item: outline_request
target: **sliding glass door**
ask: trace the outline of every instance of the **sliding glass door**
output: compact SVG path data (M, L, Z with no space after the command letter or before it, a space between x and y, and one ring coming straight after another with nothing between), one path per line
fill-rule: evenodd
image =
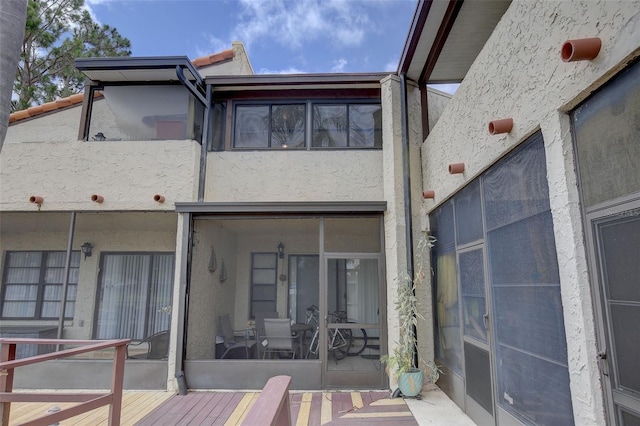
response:
M171 303L174 263L174 253L103 253L101 262L100 287L98 292L97 315L95 334L96 339L128 338L139 340L161 331L168 330L170 325Z

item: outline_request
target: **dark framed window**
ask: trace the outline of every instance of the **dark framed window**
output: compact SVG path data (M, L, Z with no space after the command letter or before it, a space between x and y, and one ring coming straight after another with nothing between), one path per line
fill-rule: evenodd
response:
M251 253L251 284L250 307L250 318L253 319L256 312L276 312L277 278L277 253Z
M273 148L303 148L305 144L306 120L306 104L294 104L237 105L235 111L234 142L234 148L248 148L252 149Z
M373 147L382 148L382 110L380 104L359 104L313 104L313 113L312 148L318 148Z
M297 102L269 102L255 103L239 102L235 104L232 149L333 149L350 148L361 149L382 147L382 109L380 104L370 101L357 101L340 102L321 100L309 100Z
M66 258L66 251L11 251L6 254L5 268L2 291L2 318L29 319L59 319L62 294L62 288ZM80 252L74 251L71 255L65 310L65 318L70 319L74 316L80 258Z
M168 330L170 326L173 281L175 257L174 253L102 253L101 268L97 301L97 310L95 326L95 339L128 338L139 340L161 331Z

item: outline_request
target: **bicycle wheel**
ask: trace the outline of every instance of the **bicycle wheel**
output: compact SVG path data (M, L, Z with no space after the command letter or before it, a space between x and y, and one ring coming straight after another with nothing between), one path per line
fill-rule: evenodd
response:
M351 329L351 343L350 348L347 354L349 356L355 356L361 354L365 350L367 342L367 334L365 329Z
M346 357L349 352L351 346L352 338L352 334L350 329L338 329L335 335L335 338L333 344L333 356L335 360L340 360Z

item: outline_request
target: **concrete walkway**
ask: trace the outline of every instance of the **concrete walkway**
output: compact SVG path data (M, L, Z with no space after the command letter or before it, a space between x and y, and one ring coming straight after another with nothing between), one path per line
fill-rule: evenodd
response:
M405 401L413 415L419 426L475 426L476 424L441 390L437 387L427 390L423 390L421 394L421 399L406 398Z

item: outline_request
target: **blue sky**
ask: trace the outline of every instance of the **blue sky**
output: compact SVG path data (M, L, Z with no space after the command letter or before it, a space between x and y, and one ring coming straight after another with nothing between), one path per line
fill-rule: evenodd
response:
M417 0L140 0L84 0L95 20L117 28L120 33L131 40L133 56L186 56L191 59L228 49L235 40L243 41L255 73L284 73L365 72L396 71L416 5Z

